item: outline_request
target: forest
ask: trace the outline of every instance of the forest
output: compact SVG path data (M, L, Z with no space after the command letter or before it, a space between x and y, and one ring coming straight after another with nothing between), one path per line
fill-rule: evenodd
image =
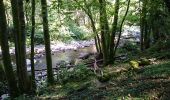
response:
M0 100L169 100L170 98L170 0L0 0L0 85Z

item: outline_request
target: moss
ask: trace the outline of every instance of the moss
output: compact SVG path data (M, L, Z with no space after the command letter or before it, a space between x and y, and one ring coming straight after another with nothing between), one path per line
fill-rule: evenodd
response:
M140 62L136 61L133 60L128 63L130 64L132 69L139 69L139 63Z
M150 65L151 63L148 59L144 58L142 58L138 61L139 65L140 66Z
M74 92L78 92L82 91L86 89L90 86L90 82L70 82L64 85L65 92L66 91L69 95L70 94Z

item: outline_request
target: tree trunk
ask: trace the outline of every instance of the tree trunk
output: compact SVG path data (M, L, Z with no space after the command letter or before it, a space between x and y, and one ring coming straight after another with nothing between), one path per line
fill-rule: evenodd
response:
M35 76L34 63L34 41L35 27L35 0L32 0L32 20L31 18L32 22L31 37L31 72L32 82L32 86L33 92L35 90L36 86L35 80Z
M110 38L109 40L110 36L109 33L109 29L107 17L106 10L106 4L105 0L99 0L100 10L100 22L101 36L102 51L103 55L103 62L104 66L108 64L109 58L108 60L109 56L108 54L109 54L108 50L109 52L109 44L110 40L109 42Z
M145 50L144 49L144 38L145 30L146 16L146 12L147 8L146 10L147 0L144 0L143 2L141 16L140 23L141 37L140 41L141 43L141 51Z
M28 93L30 89L30 81L27 73L26 62L26 44L25 27L25 22L23 6L23 0L11 0L12 9L13 19L14 28L15 38L15 51L16 59L17 71L19 83L19 87L21 92L24 93Z
M7 25L5 13L5 8L3 2L3 0L0 0L0 37L1 47L3 60L4 68L8 84L9 88L9 91L12 98L15 97L17 97L19 94L18 87L17 89L17 84L16 80L15 75L12 68L11 60L9 52L8 38Z
M119 32L118 39L115 46L113 54L114 58L116 54L116 53L120 40L122 33L122 28L127 15L129 10L131 0L128 0L127 8L124 16L121 22Z
M116 0L115 3L115 9L114 13L115 11L114 17L114 21L112 25L111 37L110 42L110 56L109 54L110 58L109 57L110 61L108 62L113 63L114 63L114 55L113 55L115 44L115 37L117 30L118 19L119 7L119 0Z
M81 6L77 0L74 0L82 9L87 15L89 17L91 25L94 35L95 33L94 41L95 39L95 44L97 52L100 54L102 53L100 41L99 35L97 33L97 29L96 28L94 19L91 11L88 5L87 6L87 2L88 1L84 0L85 9L82 5Z
M52 68L52 60L51 56L50 41L50 37L49 33L48 20L47 8L47 4L46 0L41 0L42 11L43 23L44 36L45 44L46 57L47 67L47 80L49 84L53 84L54 82L54 80Z
M144 35L144 49L148 49L150 46L150 28L146 20L145 23L144 27L145 25L144 30L145 28Z

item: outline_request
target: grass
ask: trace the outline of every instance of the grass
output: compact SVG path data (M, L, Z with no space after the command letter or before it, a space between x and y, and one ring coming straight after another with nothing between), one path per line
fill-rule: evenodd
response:
M124 72L119 71L119 72L113 71L119 67L113 67L109 66L103 69L105 74L106 73L112 73L112 76L110 81L102 83L97 80L96 77L90 78L90 80L86 80L79 82L70 82L64 85L60 84L54 85L56 86L46 88L41 94L36 97L36 98L44 100L50 99L51 100L61 99L62 100L123 100L121 99L128 100L132 100L130 99L137 100L146 100L159 99L162 95L164 88L170 87L168 84L170 81L170 62L164 62L159 64L146 66L141 69L133 74L129 74L132 73L128 71ZM119 65L120 69L127 68L128 64L124 63L126 64Z

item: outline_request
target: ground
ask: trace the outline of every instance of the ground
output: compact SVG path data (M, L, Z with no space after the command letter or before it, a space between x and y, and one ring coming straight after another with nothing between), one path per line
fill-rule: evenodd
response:
M104 73L109 73L111 78L109 81L103 82L99 82L96 76L94 75L87 79L78 82L74 81L65 83L64 85L62 84L57 84L53 86L46 88L40 88L42 89L35 98L37 99L37 98L41 100L58 100L56 99L63 100L133 100L159 100L161 99L166 100L166 99L168 95L166 94L170 93L166 88L170 88L170 62L169 60L163 61L159 60L158 63L146 66L144 66L141 68L135 71L131 71L125 70L123 69L127 69L129 65L128 63L121 64L113 66L108 66L102 69Z

